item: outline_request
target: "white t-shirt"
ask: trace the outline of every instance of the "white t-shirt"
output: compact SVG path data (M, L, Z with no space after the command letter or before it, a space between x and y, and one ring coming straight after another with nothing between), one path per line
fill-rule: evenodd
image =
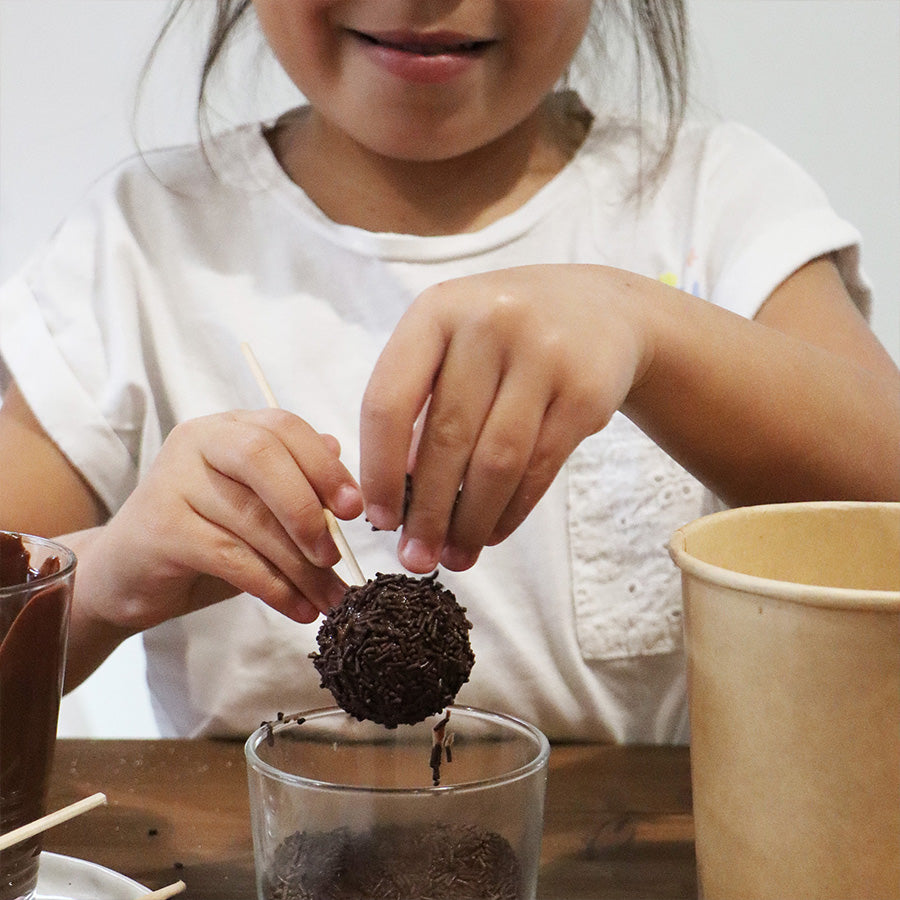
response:
M639 203L625 201L640 163L635 130L613 123L595 123L583 147L564 170L519 210L476 233L431 237L371 233L331 222L282 171L257 126L242 127L216 140L214 173L197 147L166 150L127 163L106 178L23 271L0 290L0 351L4 365L49 434L113 512L151 465L168 431L181 420L224 410L264 405L239 348L250 341L281 405L340 438L347 467L357 473L360 399L375 360L401 314L420 291L434 282L466 274L540 261L607 264L658 278L750 318L781 280L812 258L833 251L855 301L866 309L869 297L857 269L859 235L833 212L819 188L789 160L750 131L732 124L686 127L660 189ZM679 575L664 549L671 531L712 508L702 487L618 413L607 429L585 441L524 524L503 545L487 549L472 571L440 575L468 610L477 662L457 701L523 716L554 738L673 743L688 740ZM246 594L146 632L149 686L163 735L244 735L274 714L331 704L309 659L318 626L293 623ZM360 519L344 528L366 572L396 571L395 534L375 533Z

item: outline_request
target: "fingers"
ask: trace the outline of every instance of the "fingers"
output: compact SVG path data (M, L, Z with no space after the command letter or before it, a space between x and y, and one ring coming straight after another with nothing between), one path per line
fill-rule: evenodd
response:
M403 566L415 573L428 573L440 563L452 570L471 568L485 544L494 543L498 530L506 536L518 524L546 490L573 445L555 415L545 416L551 399L547 382L534 374L527 366L516 366L504 373L502 358L482 347L478 366L472 365L472 348L465 340L455 340L447 350L415 451L411 496L398 551Z
M426 573L434 569L439 560L463 481L468 474L488 416L496 415L496 400L501 364L500 356L488 347L464 334L452 342L447 350L416 448L412 484L412 494L398 551L402 564L412 572ZM481 347L481 358L473 365L472 350ZM458 390L461 382L466 384L465 392Z
M223 499L216 498L212 489L237 490L232 486L217 485L198 462L169 454L146 477L102 531L103 540L98 551L102 568L100 582L107 590L92 593L101 597L96 605L98 616L130 631L139 631L246 591L299 622L308 622L342 598L345 587L333 570L317 568L286 540L260 516L237 517ZM207 489L192 496L178 490L171 477L172 465L189 484L207 483Z
M499 390L473 450L461 489L456 500L439 559L445 567L457 571L472 567L482 548L493 541L499 522L508 518L510 503L517 497L519 505L530 501L529 511L547 487L535 493L536 483L531 469L538 463L538 454L548 400L542 393L542 387L525 373L519 378L512 372Z
M292 617L305 621L314 618L319 612L326 613L343 595L344 585L329 567L338 561L338 553L331 547L320 555L333 561L322 563L298 551L298 546L269 507L248 487L212 469L207 469L208 488L190 499L192 513L202 520L203 537L196 545L205 547L202 558L190 559L190 564L264 600ZM231 523L231 529L221 523Z
M402 563L416 573L429 571L441 560L447 568L459 570L472 566L491 535L526 471L540 430L547 399L545 385L524 366L516 366L505 372L502 357L484 359L480 377L473 379L467 351L462 351L455 360L450 353L431 403L417 455L411 502L399 548ZM463 378L467 392L459 390Z
M235 588L258 598L286 616L300 622L312 622L320 614L325 614L343 598L346 586L332 569L323 569L315 566L296 553L273 563L271 557L262 553L241 538L209 522L210 534L205 538L203 554L189 562Z
M592 432L589 428L573 429L573 424L581 421L580 413L570 404L558 398L550 404L545 413L530 457L516 488L494 526L491 535L483 541L486 546L495 545L509 536L524 520L538 501L548 490L568 458L580 442Z
M570 406L558 400L551 402L545 410L540 403L522 404L522 397L531 396L527 383L513 383L500 391L479 435L467 470L448 517L449 526L442 532L439 517L434 521L419 518L415 502L417 472L413 479L413 500L400 545L400 558L411 571L427 572L440 563L449 570L462 571L474 565L483 547L499 543L517 528L550 486L573 449L586 434L574 432L572 424L576 417Z
M297 417L277 409L215 415L183 423L172 430L151 470L109 524L121 600L112 615L144 628L245 590L297 621L310 621L341 600L346 586L330 567L340 558L326 526L323 505L342 518L353 518L363 511L359 487L338 459L336 441L317 432Z
M223 481L217 481L210 496L232 505L236 519L241 522L249 514L257 518L256 525L268 524L262 532L271 536L277 523L288 540L310 560L322 567L333 566L340 557L327 531L322 507L327 506L341 518L353 518L363 510L361 496L351 476L330 450L327 442L304 421L286 412L266 409L257 413L235 414L223 418L216 433L204 442L202 453L212 480L217 475L226 476L242 489L227 489ZM213 521L221 521L226 509L222 505L212 512Z
M377 362L364 394L360 424L360 485L365 499L366 517L375 528L389 531L397 529L403 521L407 466L412 450L414 429L430 395L433 382L441 365L448 342L439 321L424 314L414 305L401 320Z
M419 296L404 315L377 363L364 398L361 425L361 483L369 519L382 530L404 526L398 547L401 563L412 572L427 573L439 563L456 570L471 567L483 547L500 541L518 526L552 482L567 457L582 439L605 425L632 385L641 344L640 318L616 300L621 285L614 275L598 267L540 266L485 273L434 286ZM404 476L412 471L411 502L403 519Z

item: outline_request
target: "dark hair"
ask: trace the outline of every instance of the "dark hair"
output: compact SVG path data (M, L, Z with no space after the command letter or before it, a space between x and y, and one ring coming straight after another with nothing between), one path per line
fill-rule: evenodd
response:
M584 44L573 64L574 71L596 97L606 96L605 88L596 89L603 80L596 68L598 55L606 64L603 74L608 77L622 68L621 53L612 45L624 37L629 38L632 57L631 74L623 76L634 90L630 99L639 119L644 117L648 99L652 101L662 115L663 131L661 145L653 150L656 159L651 171L661 171L670 155L686 112L688 89L688 44L685 0L596 0ZM206 113L211 78L238 27L252 6L252 0L215 0L215 8L197 93L198 126L202 136L208 133ZM146 75L162 43L179 16L194 0L174 0L173 5L153 46L144 69Z
M632 52L631 68L625 67L623 77L630 80L631 97L626 97L639 121L645 119L648 101L660 116L662 126L661 143L653 149L654 164L648 167L650 174L657 175L663 170L670 157L687 109L689 73L689 49L687 16L684 0L602 0L594 5L592 19L580 56L576 57L575 65L584 67L580 60L585 50L589 52L591 66L605 65L604 76L609 77L623 66L622 53L613 48L615 42L623 38L629 40ZM606 92L597 73L586 72L581 75L587 90L606 102L612 99L606 93L615 94L615 89Z

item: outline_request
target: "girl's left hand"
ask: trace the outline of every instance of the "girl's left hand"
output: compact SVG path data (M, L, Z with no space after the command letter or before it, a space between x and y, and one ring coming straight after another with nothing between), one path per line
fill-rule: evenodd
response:
M404 526L399 549L401 562L412 572L429 573L439 562L449 569L462 570L473 565L483 547L500 542L520 524L547 489L569 455L584 438L604 427L645 369L645 342L634 294L638 283L649 281L623 271L596 266L542 265L496 271L441 283L421 293L403 317L376 364L363 401L361 427L361 482L368 519L381 530ZM405 520L403 514L405 475L411 472L413 489Z

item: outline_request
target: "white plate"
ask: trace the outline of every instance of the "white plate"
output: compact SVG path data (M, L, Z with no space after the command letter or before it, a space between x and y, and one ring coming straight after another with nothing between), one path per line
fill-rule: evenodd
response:
M149 890L126 876L94 863L45 851L41 855L36 895L35 900L136 900Z

